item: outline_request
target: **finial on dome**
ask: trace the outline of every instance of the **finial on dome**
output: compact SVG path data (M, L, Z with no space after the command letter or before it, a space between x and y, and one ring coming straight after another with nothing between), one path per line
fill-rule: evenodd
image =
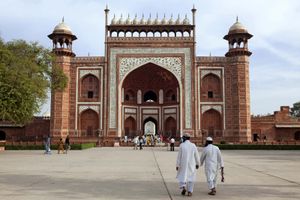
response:
M166 24L166 22L165 13L164 16L162 20L161 19L161 24Z
M63 15L62 22L63 24L64 22L64 17Z
M237 15L236 18L236 22L240 21L239 20Z
M173 14L171 14L171 18L170 18L169 22L170 26L172 24L174 24L173 19Z
M178 17L175 23L178 25L180 24L180 14L178 14Z
M144 15L143 13L142 16L142 17L140 21L140 24L145 24Z
M131 21L129 13L126 21L127 26L128 25L131 24Z
M118 19L118 24L123 24L124 23L123 20L123 14L121 14L121 16L119 20Z
M138 23L137 20L137 14L135 14L135 18L133 19L132 24L136 25Z
M189 18L188 20L187 15L186 13L185 18L183 21L183 24L186 25L190 24L189 23Z
M147 19L147 24L150 25L152 24L151 16L151 12L149 15L148 21Z
M157 25L158 23L159 25L158 13L156 13L156 17L153 23Z

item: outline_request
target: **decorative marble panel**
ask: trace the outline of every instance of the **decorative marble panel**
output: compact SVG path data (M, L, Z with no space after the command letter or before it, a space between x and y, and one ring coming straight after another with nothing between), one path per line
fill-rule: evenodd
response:
M137 104L141 104L142 102L142 94L141 90L138 90L137 95Z
M87 70L80 70L80 78L81 78L88 74L91 74L95 76L99 79L101 78L99 78L100 76L100 71L97 69L89 69Z
M176 76L178 80L181 90L184 84L185 91L182 91L182 95L185 103L184 107L185 113L182 114L185 116L185 128L191 128L192 109L191 86L192 85L191 74L192 61L191 60L191 53L189 48L111 48L110 52L109 69L109 75L110 79L109 81L110 87L109 94L110 98L109 109L109 128L116 128L117 122L116 110L118 109L117 102L117 98L118 93L117 91L118 87L117 78L117 55L123 55L121 54L132 55L137 55L141 56L144 54L156 54L160 56L163 54L184 54L184 59L185 69L184 73L178 71L179 67L173 67L179 65L181 70L182 68L183 61L180 60L180 57L172 57L168 56L164 57L153 57L147 58L150 56L129 59L132 57L127 58L123 61L124 67L129 63L127 62L132 62L136 66L132 67L128 66L122 73L124 78L127 71L128 74L131 70L149 62L153 62L168 70ZM184 78L184 83L180 82ZM184 77L181 77L181 74L184 74ZM119 67L122 68L122 65Z
M159 104L163 104L163 100L164 102L163 97L163 91L161 88L159 91Z
M172 113L176 113L176 109L174 108L170 108L172 109L165 109L164 112L166 114Z
M130 72L135 69L148 63L153 63L160 66L165 68L172 72L177 78L179 80L180 80L181 74L181 69L182 65L181 58L179 57L135 57L137 58L132 57L126 58L128 57L124 58L121 58L119 63L120 67L120 71L119 76L120 80L121 80Z
M221 70L201 70L201 79L208 74L210 74L210 73L215 75L219 77L221 80Z
M146 111L145 109L141 112L144 114L158 114L158 110L157 109L149 110L147 109Z
M99 114L100 110L100 106L98 105L89 105L91 106L87 105L80 105L79 108L79 114L84 111L88 109L89 109L93 110Z
M221 114L222 114L222 106L220 105L202 105L202 111L201 112L202 114L211 109L213 109L217 111Z
M125 108L125 113L136 113L136 109L132 108Z

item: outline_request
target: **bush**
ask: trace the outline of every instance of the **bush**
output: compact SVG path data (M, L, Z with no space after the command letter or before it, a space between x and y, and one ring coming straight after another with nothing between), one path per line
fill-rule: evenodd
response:
M43 150L45 149L44 145L5 145L5 149L8 150ZM71 146L71 150L82 150L95 147L97 145L94 143L85 143L81 144L72 144ZM57 146L59 145L51 145L51 150L57 150Z
M217 144L218 147L222 150L300 150L300 145L265 145L247 144Z

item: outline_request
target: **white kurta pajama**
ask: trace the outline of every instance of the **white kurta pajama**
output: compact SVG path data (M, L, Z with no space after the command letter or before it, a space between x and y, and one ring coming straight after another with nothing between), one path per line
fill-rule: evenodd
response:
M210 144L203 149L203 151L201 157L201 167L203 164L205 160L205 172L209 189L212 189L216 187L217 177L218 172L221 167L224 167L223 159L222 159L220 150L219 149L217 146Z
M178 154L177 159L176 167L178 167L177 177L181 190L184 186L189 192L193 192L193 189L194 183L196 179L196 165L200 166L200 160L198 151L196 145L192 143L188 140L184 141L186 142L181 143Z

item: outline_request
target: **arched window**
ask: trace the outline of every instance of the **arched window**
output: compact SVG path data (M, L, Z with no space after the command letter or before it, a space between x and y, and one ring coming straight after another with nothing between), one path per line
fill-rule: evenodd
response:
M97 77L93 75L89 74L82 78L81 84L81 88L80 97L83 98L91 99L95 99L99 98L99 81Z
M157 31L154 33L154 37L161 37L161 33L158 31Z
M111 33L111 37L117 37L117 33L118 32L114 31Z
M188 31L184 31L183 36L184 37L190 37L190 33Z
M126 119L124 123L125 135L129 137L130 138L134 138L132 137L136 136L136 121L133 117L130 117L126 118Z
M175 32L171 31L170 33L169 31L169 37L175 37Z
M156 93L152 91L149 91L145 93L144 96L144 102L157 102L157 97Z
M140 37L146 37L146 33L147 32L144 31L140 32Z
M222 98L221 86L222 86L220 78L217 75L213 74L210 73L202 78L201 85L201 96L202 100L221 100Z
M165 121L165 125L164 136L168 138L175 137L176 137L176 128L177 130L176 120L172 117L168 117Z
M98 115L94 110L88 109L84 111L83 111L80 116L80 127L81 135L84 136L95 136L97 135L97 131L99 128L99 120Z
M222 121L221 114L217 111L213 109L211 109L205 112L204 113L202 117L202 128L205 130L206 136L221 136L217 134L222 132Z
M125 96L125 101L135 101L136 98L135 93L133 90L130 89L126 91Z
M147 32L147 37L154 37L154 33L152 32Z
M174 91L172 90L168 90L166 93L166 98L165 98L167 102L172 102L176 101L176 95Z

